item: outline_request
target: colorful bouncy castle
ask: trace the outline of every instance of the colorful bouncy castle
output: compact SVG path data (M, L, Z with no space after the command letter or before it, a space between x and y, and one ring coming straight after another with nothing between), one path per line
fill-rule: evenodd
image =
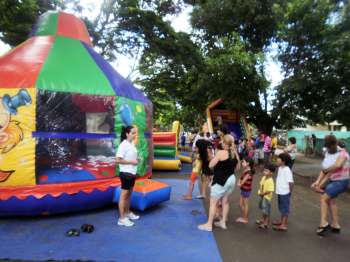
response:
M222 128L222 127L226 127L231 134L237 139L246 137L250 137L250 131L247 124L245 117L239 111L235 110L231 110L227 109L224 103L224 99L218 99L213 102L208 106L206 111L207 119L207 131L211 133Z
M93 49L88 32L83 22L74 16L63 12L48 12L41 16L29 39L0 58L0 216L50 214L91 209L112 203L115 188L119 186L118 171L115 161L115 152L120 140L121 126L132 125L137 126L138 134L136 143L139 155L138 173L140 177L149 177L152 171L153 155L152 126L152 104L144 94L123 77Z

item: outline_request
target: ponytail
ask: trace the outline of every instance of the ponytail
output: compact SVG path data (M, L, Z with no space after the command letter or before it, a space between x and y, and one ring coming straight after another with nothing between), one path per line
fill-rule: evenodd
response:
M129 134L133 128L133 126L124 126L122 127L121 138L120 142L124 141L127 137L127 134Z
M229 148L228 150L229 154L229 158L236 158L236 152L237 152L235 147L234 140L233 136L232 136L228 134L226 134L225 136L224 134L223 143L226 144Z

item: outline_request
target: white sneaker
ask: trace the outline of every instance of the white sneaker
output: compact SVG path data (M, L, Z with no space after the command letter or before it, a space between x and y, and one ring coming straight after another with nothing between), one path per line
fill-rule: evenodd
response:
M140 216L135 214L132 212L131 212L127 215L127 219L128 218L131 220L136 220L140 219Z
M123 226L130 227L134 225L135 224L131 221L130 220L128 217L126 217L122 219L118 219L118 224L119 226Z

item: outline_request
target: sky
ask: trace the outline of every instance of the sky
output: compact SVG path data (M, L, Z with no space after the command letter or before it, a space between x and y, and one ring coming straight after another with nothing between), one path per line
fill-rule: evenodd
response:
M274 59L277 53L277 45L273 44L270 48L270 50L267 55L265 66L266 70L266 77L271 83L270 87L272 88L278 85L282 81L283 77L281 68L280 63ZM185 8L181 13L174 17L170 17L169 20L176 31L183 31L189 33L191 32L191 28L189 20L191 8ZM134 61L125 56L120 55L112 64L116 69L122 76L126 77L130 74ZM98 13L98 8L95 7L97 2L101 4L102 0L98 1L94 0L80 0L82 6L89 8L84 15L91 17L96 17ZM0 56L6 53L10 48L9 46L0 41Z

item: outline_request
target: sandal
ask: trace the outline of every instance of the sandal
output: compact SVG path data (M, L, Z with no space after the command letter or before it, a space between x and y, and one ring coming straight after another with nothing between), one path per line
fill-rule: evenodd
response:
M73 236L78 237L80 235L80 231L77 229L71 228L73 229L71 229L66 232L66 236L68 237L72 237Z
M280 224L279 226L275 226L274 225L273 230L278 231L285 232L289 230L285 227L282 227Z
M268 225L264 224L261 224L257 227L260 229L268 229Z
M215 222L214 223L215 226L225 230L227 229L227 226L223 224L219 221Z
M282 223L279 221L275 221L271 223L275 226L280 226Z
M192 196L187 195L183 195L182 198L184 200L192 200Z
M241 217L237 218L236 221L237 223L248 224L248 221Z
M258 219L257 219L255 223L258 225L260 225L264 222L262 221Z
M340 228L334 227L331 226L331 232L334 233L339 234L341 232L341 228L339 227Z
M92 233L94 230L94 226L89 224L83 224L81 227L81 231L87 233Z
M324 235L329 229L331 229L331 227L328 223L327 225L318 227L316 231L316 234L321 236L325 236Z

